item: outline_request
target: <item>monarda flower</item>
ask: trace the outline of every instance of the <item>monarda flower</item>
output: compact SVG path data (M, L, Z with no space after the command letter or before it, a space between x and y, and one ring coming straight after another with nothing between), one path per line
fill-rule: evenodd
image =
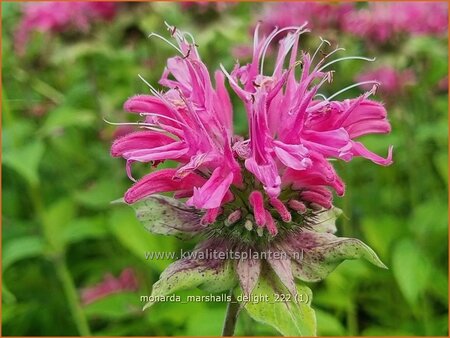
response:
M386 43L401 35L422 35L439 36L447 33L448 21L448 4L445 2L415 2L403 1L401 2L369 3L367 7L351 13L343 18L343 29L347 32L367 39L372 42L379 43Z
M344 17L348 15L352 11L354 7L352 3L334 3L303 1L299 2L282 2L268 3L265 7L261 16L262 24L262 29L269 32L276 27L280 28L298 25L304 22L308 22L308 26L316 32L334 29L339 29L342 24Z
M95 285L84 288L81 291L81 298L84 305L87 305L98 300L113 294L130 291L137 291L138 287L138 282L134 270L130 268L125 268L117 278L110 274L106 274L101 282Z
M285 335L315 335L315 317L310 305L310 290L300 281L313 282L323 279L343 260L363 257L378 266L385 267L371 249L357 239L335 237L335 218L341 213L333 204L333 190L341 197L346 189L329 160L349 161L355 157L363 157L383 166L392 163L391 148L386 159L371 152L356 138L367 134L388 133L390 129L384 106L369 99L376 86L359 97L340 101L334 99L348 88L327 97L318 92L322 85L332 81L332 63L349 59L365 59L360 56L328 60L339 48L318 57L325 39L313 55L298 51L299 37L308 30L303 27L276 29L266 37L261 38L256 28L252 63L242 66L238 64L229 73L224 67L214 73L214 86L207 68L200 58L196 44L192 36L173 27L168 28L177 45L156 34L180 54L170 59L159 83L166 88L161 93L148 83L151 94L131 97L124 105L126 110L144 118L138 125L142 129L116 140L111 147L112 156L126 158L128 174L132 180L131 166L135 162L151 163L156 168L138 181L125 193L124 200L135 208L138 218L150 232L184 238L198 237L199 243L190 256L176 261L167 268L153 287L152 296L167 295L182 289L198 287L211 292L234 290L250 299L252 295L267 294L272 302L256 303L247 300L241 303L254 319L268 323ZM233 129L233 109L225 84L226 79L246 109L249 126L248 135L235 135ZM279 43L278 54L273 68L269 73L264 63L269 44L281 34L286 35ZM169 159L180 163L176 168L157 169L158 164ZM278 302L272 297L281 293L289 294L293 299ZM157 194L172 192L172 197ZM235 253L234 259L229 259L229 252Z
M415 85L416 79L414 72L410 69L406 69L401 71L393 68L389 66L385 66L378 68L364 71L357 76L355 80L365 83L371 80L377 80L380 84L379 90L382 95L387 98L393 98L402 93L407 86ZM365 85L360 86L364 89L367 89L367 84Z
M84 32L88 31L92 23L98 20L110 20L116 15L116 4L109 2L74 2L64 1L62 2L46 2L35 4L28 4L23 7L23 16L15 33L15 47L19 53L24 53L30 34L34 31L38 31L42 33L55 33L68 31L72 30Z

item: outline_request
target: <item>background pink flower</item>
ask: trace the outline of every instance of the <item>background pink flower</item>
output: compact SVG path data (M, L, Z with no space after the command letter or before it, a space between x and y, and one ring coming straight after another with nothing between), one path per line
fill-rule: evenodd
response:
M356 80L359 82L364 82L374 80L380 82L379 90L383 95L390 96L398 94L406 87L404 86L412 85L415 83L416 79L414 72L410 69L399 71L393 68L388 66L383 67L363 72L357 76ZM370 85L361 85L361 88L368 90Z
M106 274L101 282L92 286L81 289L81 296L83 304L87 305L97 300L105 297L112 294L128 291L135 291L139 288L138 283L134 270L130 268L126 268L121 272L120 276L116 278L110 274Z
M415 35L438 35L443 34L447 31L448 21L448 7L447 2L372 2L365 8L354 11L343 17L343 23L342 28L347 32L362 37L367 38L379 43L383 43L388 41L400 33Z
M68 31L72 30L84 32L88 31L93 22L99 20L110 20L116 15L116 4L112 2L73 2L66 1L62 2L54 2L34 3L23 5L23 17L17 28L15 35L15 45L19 53L23 53L30 34L34 31L38 31L44 33L54 33Z
M327 29L339 28L343 21L344 17L348 15L353 9L354 5L351 3L337 3L315 2L305 2L289 2L269 3L267 4L261 17L263 32L270 33L276 27L281 28L291 26L301 25L308 21L308 27L314 30L315 32Z

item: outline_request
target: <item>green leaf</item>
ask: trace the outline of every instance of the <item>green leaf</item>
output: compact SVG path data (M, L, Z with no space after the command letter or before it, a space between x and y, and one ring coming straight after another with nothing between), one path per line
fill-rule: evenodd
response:
M20 260L29 258L39 256L43 254L45 249L45 243L40 237L36 236L28 236L10 240L3 246L2 253L2 270L5 270L16 262Z
M107 177L99 180L87 188L75 192L74 196L77 201L87 207L94 209L98 209L109 208L112 200L113 200L122 193L122 188L120 184L111 184L111 177Z
M75 206L73 201L69 199L61 199L53 204L45 211L43 224L45 236L47 240L51 245L53 249L59 252L63 250L66 243L65 241L64 234L66 227L74 218L76 213Z
M297 289L299 298L297 303L293 299L289 299L285 296L290 295L289 291L271 276L266 276L260 277L257 285L253 291L250 300L263 299L268 299L268 301L250 301L246 303L245 308L250 316L257 321L271 326L285 336L312 336L316 335L316 319L314 311L310 306L312 298L312 293L310 289L303 285L297 284Z
M156 259L149 260L146 256L146 253L150 251L160 253L168 253L175 254L175 242L174 238L157 236L152 235L147 232L136 219L131 208L122 208L113 211L110 216L109 221L111 231L121 244L137 257L149 264L155 269L160 272L169 264L174 260L169 257L160 257Z
M87 110L79 110L71 108L66 107L62 107L54 110L49 114L44 124L40 130L40 133L47 135L51 134L61 129L73 126L78 127L87 127L92 126L96 118L94 112Z
M387 215L378 215L372 218L366 217L361 220L361 229L364 235L364 236L374 249L379 253L381 257L388 257L392 241L404 235L404 228L407 227L406 222L397 218Z
M318 233L313 231L305 230L298 236L297 241L308 246L302 252L301 259L292 260L292 269L295 277L304 281L313 282L321 280L328 276L339 264L346 260L363 258L375 265L382 268L386 268L374 251L360 240L352 238L338 237L328 233Z
M69 243L74 243L82 241L88 239L96 239L104 237L108 234L108 230L106 226L106 220L102 217L98 216L100 217L80 218L76 219L71 222L67 224L63 231L63 236L64 242Z
M84 308L86 315L92 318L102 318L112 320L117 320L135 316L141 313L138 295L135 293L125 292L109 295L85 306Z
M404 239L395 246L393 253L393 272L401 291L408 302L412 305L416 304L420 296L425 290L428 279L430 276L430 263L424 254L415 243L408 239Z
M341 322L334 316L324 311L316 309L317 324L318 334L320 336L341 336L345 335L345 330Z
M186 330L183 335L190 336L217 336L220 331L220 327L217 323L222 323L224 316L224 308L220 307L220 308L209 307L202 311L197 312L197 310L193 313L187 322Z
M178 238L186 238L191 237L204 228L200 223L200 216L194 209L187 207L184 203L172 198L160 195L154 195L131 205L135 211L137 219L142 223L147 230L155 234L172 235Z
M153 286L151 297L157 297L169 295L177 291L189 289L197 287L205 291L212 292L219 292L233 288L237 284L235 273L231 261L222 261L223 265L211 267L208 260L192 260L185 258L172 263L161 275L160 278ZM153 305L156 301L150 301L144 306L144 310Z
M337 231L336 224L336 219L343 213L342 210L336 207L334 207L330 209L322 212L318 215L316 221L315 220L314 230L318 232L334 233Z
M35 186L39 183L38 168L41 159L44 152L44 147L43 143L39 141L33 140L33 142L30 142L23 146L11 149L6 149L3 155L3 163L8 166L19 174L27 181L30 186Z
M434 155L433 159L433 163L434 163L440 175L444 182L448 185L448 154L443 152L438 154Z

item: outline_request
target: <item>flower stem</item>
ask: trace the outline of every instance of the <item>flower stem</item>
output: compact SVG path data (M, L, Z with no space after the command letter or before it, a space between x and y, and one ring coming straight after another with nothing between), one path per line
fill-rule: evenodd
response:
M227 306L227 308L226 315L222 332L222 336L233 336L234 334L235 329L239 312L240 308L240 304L239 303L234 296L232 288L229 293L231 297L231 299Z
M66 264L63 258L54 260L56 271L61 282L65 293L72 316L79 333L82 336L91 336L91 335L88 323L82 308L78 300L78 295L73 280Z
M65 261L64 250L61 251L52 247L52 240L48 231L44 230L47 228L45 224L46 220L44 208L42 201L42 197L40 194L40 189L38 185L35 185L29 188L29 194L33 204L37 218L39 219L43 229L44 237L49 244L55 251L50 254L49 257L56 271L56 273L62 285L65 296L74 322L79 334L82 336L92 336L87 319L79 301L77 290L70 272Z

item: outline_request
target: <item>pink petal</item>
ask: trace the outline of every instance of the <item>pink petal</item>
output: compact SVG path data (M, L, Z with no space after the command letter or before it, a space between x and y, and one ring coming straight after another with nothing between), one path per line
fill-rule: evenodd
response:
M274 150L278 158L282 163L288 167L298 170L304 169L308 167L312 164L312 161L307 157L308 151L303 145L299 144L294 145L288 144L278 141L274 141L274 146L275 144Z
M220 206L233 180L233 173L223 167L219 167L214 170L212 175L202 187L194 189L194 193L192 198L187 201L187 205L192 205L200 209L209 209L216 208Z
M176 172L176 169L162 169L145 176L132 186L125 194L124 199L126 203L131 204L145 197L156 193L192 189L203 184L205 179L195 174L190 174L182 179L180 180L172 180Z
M130 98L125 102L124 106L124 110L129 112L136 113L157 113L165 115L171 115L170 111L166 105L161 99L154 96L146 95L137 95Z
M185 142L173 142L173 143L165 145L151 149L140 149L132 150L124 152L122 156L127 159L140 162L161 161L172 159L176 159L185 158L189 149Z
M282 218L283 221L286 222L290 222L292 219L292 217L290 213L286 207L283 202L276 198L271 198L270 200L270 204L275 208Z
M146 149L150 149L158 147L169 144L176 141L172 138L160 133L152 131L136 131L128 134L115 140L111 148L111 155L115 157L123 156L126 153L135 150Z
M353 142L353 146L352 150L354 155L356 156L360 156L368 159L377 164L385 166L389 165L393 163L392 156L393 147L391 146L389 147L388 154L387 158L384 158L374 153L369 151L362 143L358 142Z
M275 221L269 211L265 210L266 225L265 225L271 235L274 236L278 233L278 229L277 229Z
M257 164L254 158L250 158L245 161L245 167L251 172L263 183L265 190L269 196L273 197L277 197L280 192L281 179L278 173L278 170L274 162L272 161L267 164Z
M258 191L253 191L249 196L249 202L253 210L253 215L254 213L256 223L260 226L264 226L266 222L266 215L264 205L264 199L262 193Z

